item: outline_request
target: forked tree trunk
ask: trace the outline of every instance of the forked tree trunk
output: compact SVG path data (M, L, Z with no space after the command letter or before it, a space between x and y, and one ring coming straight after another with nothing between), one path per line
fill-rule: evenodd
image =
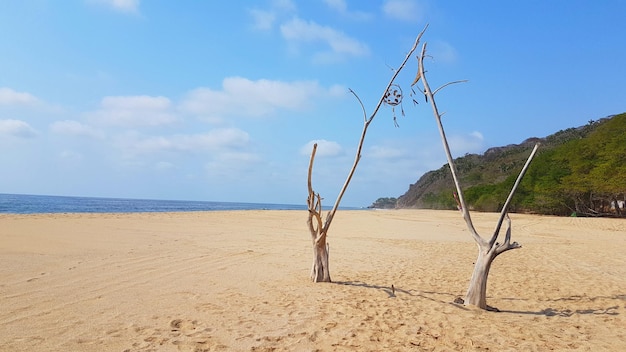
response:
M521 248L521 245L516 242L511 242L511 220L507 213L503 213L496 227L494 234L489 242L485 241L481 238L477 238L477 243L479 251L474 267L467 292L463 300L462 304L476 306L482 309L493 311L498 311L498 309L487 305L486 301L487 283L489 272L492 264L497 256L506 251L513 249ZM496 242L502 222L505 219L507 223L507 228L503 243ZM513 189L505 203L505 207L507 207L514 192L527 166L526 164ZM470 220L467 227L473 227ZM537 145L530 157L536 152Z
M314 144L309 165L308 176L308 191L309 195L307 200L308 206L308 214L307 225L312 238L313 250L313 261L310 278L314 282L331 282L329 267L329 246L326 240L327 227L322 225L321 213L322 211L321 197L313 191L311 179L314 159L318 144ZM327 217L327 224L332 218Z
M493 310L498 310L487 306L486 301L487 281L489 272L493 261L499 254L512 249L522 248L517 242L510 242L511 232L511 221L508 215L508 207L517 188L538 148L538 143L534 148L522 169L509 195L502 208L499 220L492 236L488 241L480 236L473 225L467 204L466 205L454 162L450 150L441 119L434 97L439 90L450 84L457 83L462 81L448 83L432 92L425 77L424 61L426 46L424 43L421 54L418 58L418 72L413 85L421 79L424 87L423 91L432 108L437 123L448 162L455 185L458 205L463 217L472 236L479 248L479 252L465 298L458 303L476 306L482 309ZM497 242L502 223L506 219L508 226L503 244Z
M485 310L498 311L498 309L488 306L486 302L487 282L490 269L494 260L499 254L512 249L522 248L517 242L511 242L511 221L508 214L504 214L502 220L506 220L507 224L507 228L503 243L495 242L498 236L499 230L501 226L501 221L496 225L496 229L494 234L489 242L485 241L481 238L476 241L479 249L478 254L467 292L462 303L466 305L473 305ZM506 202L505 207L507 206L517 185L515 185L512 192Z

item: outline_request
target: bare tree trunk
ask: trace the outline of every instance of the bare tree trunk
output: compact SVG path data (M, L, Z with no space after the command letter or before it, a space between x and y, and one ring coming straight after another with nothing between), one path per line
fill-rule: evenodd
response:
M311 272L311 280L314 282L331 282L329 267L329 247L324 238L324 240L318 243L314 243L313 247L314 257L313 264Z
M505 240L503 244L496 242L492 244L487 242L478 243L479 251L470 281L469 286L463 301L464 305L473 305L485 310L498 311L498 309L487 305L486 300L487 282L490 269L495 258L500 254L511 249L522 248L517 242L510 243L511 231L511 222L509 216L506 214L507 227L507 231L505 236Z
M473 225L468 207L465 201L464 197L450 149L437 106L434 97L437 92L448 85L464 81L459 81L448 83L432 92L426 78L423 61L426 55L426 42L418 59L418 73L414 85L422 78L426 100L430 102L439 130L444 149L455 185L458 204L460 210L468 228L479 249L479 252L465 298L460 300L462 304L476 306L482 309L493 310L497 309L487 306L486 301L487 279L493 260L500 254L511 249L522 248L517 242L510 242L511 232L511 221L508 215L508 209L514 194L538 148L538 143L534 148L519 175L507 199L502 207L501 213L492 236L488 241L480 236ZM507 220L507 229L503 244L497 242L503 220Z
M313 262L311 272L311 280L315 282L331 282L329 267L329 246L326 240L327 229L322 226L321 214L322 210L321 197L313 191L311 178L314 160L318 144L314 144L310 160L308 172L308 191L309 195L307 200L308 206L308 213L307 225L311 235L313 246Z
M475 263L474 269L470 280L469 287L465 296L464 304L469 305L473 305L487 310L486 297L488 275L494 258L493 253L486 248L479 248L479 253Z
M510 243L511 231L511 221L507 213L504 218L507 222L507 229L503 244L496 242L492 243L483 241L478 243L479 251L467 292L463 300L464 305L473 305L485 310L498 311L498 309L487 305L486 300L487 282L490 269L493 262L498 255L506 251L513 249L522 248L517 242ZM497 238L500 224L497 230L493 238ZM515 185L510 195L514 193L516 187ZM518 176L518 180L522 179Z

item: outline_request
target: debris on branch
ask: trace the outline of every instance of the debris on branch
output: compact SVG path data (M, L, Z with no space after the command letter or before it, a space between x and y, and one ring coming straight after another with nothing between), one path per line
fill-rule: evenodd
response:
M402 103L402 91L399 85L394 83L395 79L402 70L417 48L422 36L426 32L427 26L418 35L413 45L400 65L394 72L382 95L372 113L368 116L360 99L354 91L349 90L356 98L363 109L364 119L363 127L352 166L331 210L327 214L324 222L322 219L322 199L320 195L313 190L312 183L312 173L317 144L314 145L311 155L308 172L308 196L307 203L309 212L307 223L312 238L314 259L311 271L311 279L315 282L331 282L329 270L329 246L327 240L327 236L330 226L344 194L353 176L361 158L361 153L366 134L369 126L377 114L380 108L384 103L394 107ZM394 109L394 122L397 126L396 114ZM405 115L403 109L401 114Z

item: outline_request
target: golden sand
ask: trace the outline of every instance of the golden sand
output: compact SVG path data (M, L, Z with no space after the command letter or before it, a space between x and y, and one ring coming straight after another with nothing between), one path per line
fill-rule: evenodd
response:
M306 211L242 211L178 213L0 215L0 351L545 351L549 350L626 351L626 220L547 217L513 214L513 240L521 243L523 248L504 253L495 260L488 282L488 303L502 312L488 312L451 303L466 291L477 249L457 211L402 210L398 211L338 211L329 234L331 276L334 282L314 284L308 280L313 251L306 225ZM498 214L472 213L477 230L486 235L493 230Z

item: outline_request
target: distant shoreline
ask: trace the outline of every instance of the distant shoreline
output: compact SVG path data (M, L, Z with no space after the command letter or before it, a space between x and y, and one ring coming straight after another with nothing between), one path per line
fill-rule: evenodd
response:
M307 210L306 204L288 204L231 202L168 200L88 197L39 195L5 194L0 194L0 214L47 214L70 213L148 213L213 211L236 210ZM358 210L364 208L348 207L341 207L341 209ZM324 207L325 210L331 207Z

